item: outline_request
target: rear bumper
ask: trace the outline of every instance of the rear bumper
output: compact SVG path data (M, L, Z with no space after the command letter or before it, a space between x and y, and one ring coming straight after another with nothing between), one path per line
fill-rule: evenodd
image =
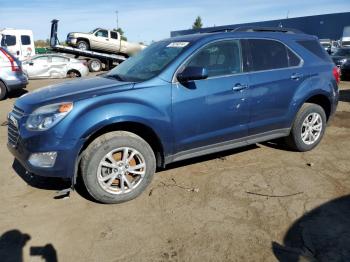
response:
M5 83L9 92L20 89L26 88L28 81L27 77L23 75L14 80L9 80L5 81Z

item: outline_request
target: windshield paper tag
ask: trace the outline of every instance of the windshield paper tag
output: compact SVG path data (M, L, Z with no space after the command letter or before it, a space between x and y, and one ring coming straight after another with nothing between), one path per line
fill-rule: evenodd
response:
M181 48L185 47L190 43L188 42L173 42L167 45L167 47Z

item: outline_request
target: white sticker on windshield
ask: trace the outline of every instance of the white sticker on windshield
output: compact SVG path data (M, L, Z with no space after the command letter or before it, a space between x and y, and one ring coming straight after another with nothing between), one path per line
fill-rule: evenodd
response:
M167 45L167 47L181 48L185 47L190 43L188 42L173 42Z

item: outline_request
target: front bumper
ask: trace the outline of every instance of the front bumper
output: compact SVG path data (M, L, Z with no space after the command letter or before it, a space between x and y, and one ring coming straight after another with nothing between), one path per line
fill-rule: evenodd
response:
M77 42L77 39L75 38L67 38L66 42L67 44L72 46L76 46Z
M58 137L54 131L36 132L28 131L24 126L23 119L16 118L19 123L14 123L13 117L16 116L10 112L11 117L8 118L9 137L7 147L12 154L28 172L38 176L51 177L70 178L74 177L76 169L76 162L79 152L84 141L83 140L75 141L76 140L68 141ZM55 163L52 167L40 167L34 166L28 161L32 153L40 153L42 152L57 152ZM16 137L14 130L18 125L18 136Z

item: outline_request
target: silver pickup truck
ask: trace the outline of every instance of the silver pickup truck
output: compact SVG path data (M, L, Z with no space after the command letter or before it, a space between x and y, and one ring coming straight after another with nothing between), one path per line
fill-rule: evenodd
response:
M121 54L128 57L133 55L144 48L146 47L138 43L133 43L125 41L121 39L121 35L116 31L98 28L88 33L71 32L67 35L67 39L66 43L72 47L76 47L82 50L91 50L102 51L117 54Z

